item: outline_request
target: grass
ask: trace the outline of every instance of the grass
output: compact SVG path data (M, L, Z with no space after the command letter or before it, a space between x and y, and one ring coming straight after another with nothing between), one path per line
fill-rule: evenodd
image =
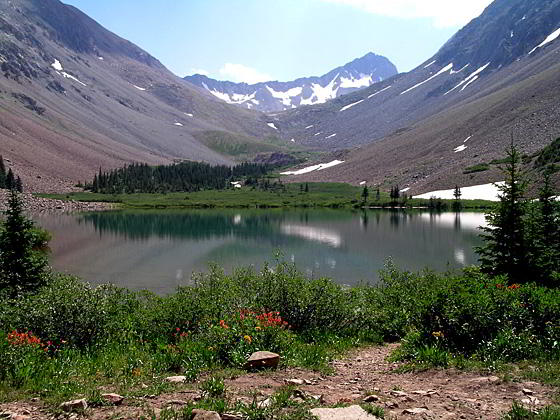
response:
M65 200L71 200L87 202L103 202L116 203L123 208L137 209L158 208L164 209L191 208L285 208L289 207L310 208L358 208L364 205L361 195L363 188L340 183L307 183L309 192L302 192L306 184L291 183L284 185L275 191L267 191L249 188L221 190L208 190L191 193L143 194L120 194L114 195L89 193L85 192L65 194L40 194L41 197ZM396 203L392 203L387 194L383 192L377 201L374 191L370 191L370 197L367 201L366 206L387 208L394 207L430 207L430 200L414 199L400 200ZM462 200L462 209L483 209L488 208L494 204L483 200ZM443 209L451 209L453 200L440 200Z
M492 370L511 362L523 366L518 375L559 386L560 356L556 344L560 339L560 291L531 285L509 288L504 278L490 278L473 268L457 274L413 273L402 272L390 265L381 273L382 283L378 286L343 287L328 279L309 279L290 264L280 263L256 273L252 268L239 269L229 276L215 266L209 273L197 275L194 286L184 287L169 296L157 296L147 292L136 293L110 286L92 288L77 279L56 275L37 294L14 300L0 299L0 400L4 402L38 396L53 407L66 400L81 396L97 401L100 388L114 391L126 397L166 392L172 388L163 378L172 375L183 374L191 381L210 375L201 387L208 403L225 408L223 378L239 373L249 355L256 350L274 351L282 356L281 367L293 366L316 370L325 374L332 373L329 363L350 349L369 344L402 339L402 346L395 359L416 363L420 368L457 366L464 367L473 362ZM257 417L263 414L258 407L244 407Z

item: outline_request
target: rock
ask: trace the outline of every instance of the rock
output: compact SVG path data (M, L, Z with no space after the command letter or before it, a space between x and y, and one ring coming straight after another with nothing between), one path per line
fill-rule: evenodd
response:
M122 396L114 393L107 393L101 395L102 399L107 403L109 403L113 405L121 405L124 399Z
M537 398L533 396L529 396L529 398L525 399L524 398L521 402L524 404L528 405L535 406L540 404L540 400Z
M165 381L171 383L183 383L187 380L186 376L171 376L166 378L165 377Z
M376 402L380 401L380 397L376 395L372 394L373 395L369 395L364 398L363 401L367 403Z
M243 420L243 416L241 414L233 413L225 413L221 415L221 420Z
M11 420L32 420L32 417L27 415L15 415L11 417Z
M341 408L316 408L311 410L311 414L318 417L321 420L373 420L379 418L370 414L357 405Z
M259 407L257 408L265 408L270 406L272 402L270 399L271 398L266 398L265 400L258 402L257 406Z
M425 408L413 408L411 409L406 409L401 413L406 414L416 415L420 414L427 413L429 410Z
M471 382L481 383L486 382L494 383L500 381L499 377L495 376L490 376L486 377L481 377L472 379Z
M171 400L166 402L167 405L188 405L188 402L183 400Z
M402 391L391 391L391 394L398 397L407 397L408 395L408 394Z
M265 351L260 351L252 354L247 361L244 368L248 369L275 368L279 365L280 355L271 352Z
M387 401L386 403L385 401L385 406L390 409L398 408L398 403L397 403L393 401Z
M217 412L198 409L193 409L192 414L191 420L221 420L220 416Z
M522 390L523 394L528 395L533 395L534 393L535 392L529 389L525 388L523 389Z
M304 381L300 379L288 379L284 381L289 385L303 385L304 383Z
M68 401L61 404L60 407L63 411L69 412L82 411L87 410L88 406L86 399L78 399L76 400Z

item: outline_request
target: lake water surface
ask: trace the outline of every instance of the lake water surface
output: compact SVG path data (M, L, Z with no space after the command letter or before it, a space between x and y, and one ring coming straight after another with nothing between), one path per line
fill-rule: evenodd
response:
M480 213L435 213L387 211L295 210L224 210L168 211L119 211L68 215L62 214L44 214L36 217L37 222L53 234L51 262L56 270L74 274L93 284L110 283L134 289L148 289L160 294L169 293L179 285L189 283L193 272L208 271L208 263L215 262L230 272L234 267L254 265L258 270L265 261L274 262L276 254L280 252L284 260L295 263L299 269L314 277L327 276L342 284L354 285L362 281L372 283L378 281L378 272L389 257L400 267L409 270L420 270L426 267L441 271L463 267L478 262L472 247L480 245L478 226L484 224L484 215Z

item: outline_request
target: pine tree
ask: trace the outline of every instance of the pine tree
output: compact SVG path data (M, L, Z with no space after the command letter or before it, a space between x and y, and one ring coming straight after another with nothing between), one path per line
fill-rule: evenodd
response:
M17 178L15 182L15 190L20 193L24 192L23 191L23 184L21 179L18 175Z
M483 246L477 248L480 258L482 269L487 272L497 275L504 274L508 275L511 281L522 282L529 281L528 274L528 268L526 260L527 252L525 237L524 217L526 213L526 203L524 199L524 195L526 188L526 182L520 170L520 156L519 152L512 142L511 146L507 153L507 161L504 169L505 183L498 186L500 191L499 196L500 202L486 216L488 226L481 229L485 232L481 236L485 242Z
M8 209L6 213L6 219L0 234L0 293L4 292L8 295L15 298L34 291L46 283L45 271L48 262L44 253L34 249L36 242L33 223L23 213L23 204L20 197L16 191L12 189L8 201Z
M552 168L546 168L543 178L543 184L539 192L539 201L531 206L531 210L527 222L528 262L536 281L543 284L556 287L560 285L560 206L555 200L556 193L553 187L551 180Z
M462 193L460 188L456 184L453 195L455 200L453 203L453 207L452 205L454 211L460 211L462 207L461 199Z
M6 188L11 190L15 188L15 178L12 170L11 167L8 171L6 178Z
M305 185L305 192L308 193L309 191L309 186L307 182Z
M0 154L0 189L5 189L6 187L6 170L3 158Z
M379 185L376 190L376 201L380 201L380 190Z
M365 204L367 200L369 195L369 191L367 185L365 185L361 195L363 199L363 203Z

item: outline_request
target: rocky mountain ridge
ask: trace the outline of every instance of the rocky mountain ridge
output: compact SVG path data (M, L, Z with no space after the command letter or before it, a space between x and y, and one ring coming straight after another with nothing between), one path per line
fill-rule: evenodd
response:
M254 84L238 83L216 80L200 74L185 77L184 80L206 90L216 97L228 103L264 112L276 112L294 108L304 105L320 104L332 99L370 86L375 83L380 82L397 74L397 68L386 58L373 53L369 53L364 56L331 71L320 77L307 77L288 82L273 81Z

